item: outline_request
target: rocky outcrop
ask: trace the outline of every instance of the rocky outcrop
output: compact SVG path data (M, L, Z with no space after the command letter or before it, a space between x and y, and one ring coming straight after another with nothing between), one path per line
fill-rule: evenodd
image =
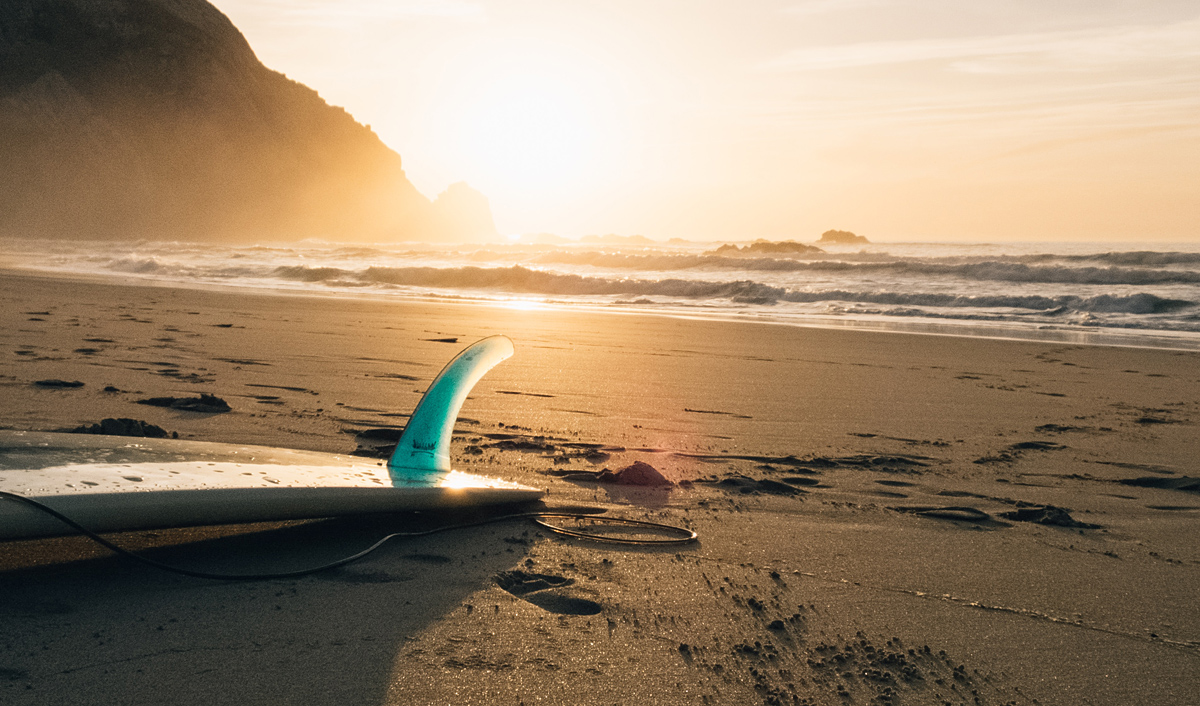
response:
M6 0L0 4L0 234L48 237L253 240L315 237L333 240L439 240L471 238L495 233L486 199L461 184L446 191L456 194L442 205L431 203L406 178L400 157L342 109L328 105L315 91L263 66L239 31L219 10L203 0Z
M482 235L496 235L496 229L489 203L485 196L464 182L458 182L451 185L434 200L433 205L439 228L446 237L457 239L473 239Z
M869 244L867 237L857 235L850 231L834 230L829 230L824 232L818 242L819 243L848 244Z
M725 244L712 251L707 252L704 254L728 257L749 256L786 257L800 255L818 254L823 252L820 248L791 241L773 242L761 239L742 247L732 244Z

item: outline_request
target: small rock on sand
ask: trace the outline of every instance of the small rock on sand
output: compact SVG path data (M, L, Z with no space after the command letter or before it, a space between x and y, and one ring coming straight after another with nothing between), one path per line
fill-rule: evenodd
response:
M107 418L98 423L62 430L68 433L96 434L135 437L158 438L178 437L178 434L171 434L161 427L144 421L127 418Z
M226 401L213 395L203 393L196 398L159 397L136 401L140 404L163 407L180 410L203 413L222 413L231 411L230 407Z
M1144 477L1118 480L1119 483L1130 486L1180 490L1190 492L1200 492L1200 478L1185 476L1178 477Z
M1044 525L1088 529L1100 528L1099 525L1081 522L1074 520L1066 509L1050 505L1039 507L1024 508L1009 512L1001 513L1002 518L1016 521L1031 522Z
M67 388L76 388L84 386L84 383L80 381L67 381L56 379L47 379L45 380L39 380L34 382L34 385L41 387L62 389Z
M646 462L637 461L632 464L615 472L605 470L596 477L596 481L623 485L646 486L670 486L675 484Z

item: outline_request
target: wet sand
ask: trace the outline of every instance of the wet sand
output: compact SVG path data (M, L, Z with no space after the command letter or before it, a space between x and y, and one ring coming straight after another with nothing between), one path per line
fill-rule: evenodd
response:
M547 506L596 505L617 516L686 526L700 533L699 544L669 548L629 548L563 539L518 520L396 543L356 565L303 579L244 584L187 579L130 564L79 538L0 543L0 699L8 703L502 703L1103 704L1200 702L1199 494L1200 353L1067 345L442 303L392 302L116 285L6 273L0 275L0 427L63 430L124 416L188 438L365 454L400 426L440 366L470 341L500 332L515 340L517 354L484 377L463 409L452 455L460 468L548 488ZM463 517L408 517L127 533L119 540L180 564L219 570L295 568L353 552L389 531L461 521ZM647 462L684 486L651 490L595 483L591 472ZM203 394L225 399L231 412L201 412L138 404L138 400ZM82 386L37 385L51 379Z

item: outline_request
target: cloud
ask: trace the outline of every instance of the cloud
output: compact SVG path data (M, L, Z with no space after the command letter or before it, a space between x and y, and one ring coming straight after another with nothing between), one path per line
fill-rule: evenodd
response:
M992 36L882 41L792 50L762 66L766 70L795 72L828 70L925 62L949 62L962 71L997 73L1100 70L1136 63L1189 62L1191 71L1200 71L1194 64L1200 57L1200 20L1196 19L1169 25L1112 27L1103 29Z

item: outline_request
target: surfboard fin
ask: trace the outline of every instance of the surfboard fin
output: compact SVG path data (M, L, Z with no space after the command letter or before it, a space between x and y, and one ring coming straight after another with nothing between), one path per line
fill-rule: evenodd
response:
M506 336L498 335L482 339L464 350L451 360L433 381L413 412L387 465L391 480L415 480L431 474L450 472L449 446L455 422L462 405L472 388L486 372L513 354L514 345Z

